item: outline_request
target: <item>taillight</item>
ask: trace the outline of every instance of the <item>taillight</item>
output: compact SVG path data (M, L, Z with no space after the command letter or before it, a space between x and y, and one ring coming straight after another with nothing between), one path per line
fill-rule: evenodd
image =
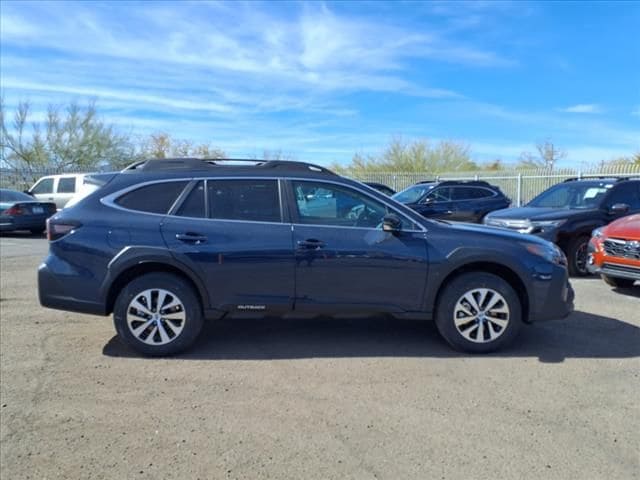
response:
M23 215L25 211L20 207L15 205L7 209L2 212L2 215L10 216L14 216Z
M61 221L52 220L52 218L48 218L46 222L47 228L47 239L50 241L54 241L59 239L63 237L72 231L80 226L79 222Z

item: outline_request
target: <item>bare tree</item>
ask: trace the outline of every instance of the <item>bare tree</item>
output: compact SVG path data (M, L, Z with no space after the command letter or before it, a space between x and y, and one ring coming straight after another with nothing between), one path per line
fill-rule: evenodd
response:
M556 146L550 139L538 142L536 145L537 155L530 152L522 152L520 156L516 167L520 169L544 169L553 170L557 163L557 162L566 157L566 151Z
M544 161L545 167L551 170L555 167L557 162L562 159L566 157L566 151L554 145L554 143L549 139L539 142L535 145L537 150L540 158Z
M220 149L208 143L196 144L190 140L178 139L173 138L168 132L157 132L152 134L146 139L141 142L141 146L138 155L141 158L159 158L182 157L220 158L225 158L225 153Z

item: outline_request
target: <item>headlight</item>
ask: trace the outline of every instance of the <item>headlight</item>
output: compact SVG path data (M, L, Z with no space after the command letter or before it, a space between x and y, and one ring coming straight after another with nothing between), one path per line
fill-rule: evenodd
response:
M552 243L549 242L544 244L534 243L525 243L524 246L530 253L541 257L551 263L559 265L567 265L567 261L563 251L559 247Z
M592 231L592 237L598 238L599 239L603 237L603 232L602 234L603 228L604 227L600 227L595 229Z
M536 221L532 221L530 222L532 227L534 228L538 227L542 228L549 227L557 227L561 225L566 222L566 219L560 219L562 220L558 220Z

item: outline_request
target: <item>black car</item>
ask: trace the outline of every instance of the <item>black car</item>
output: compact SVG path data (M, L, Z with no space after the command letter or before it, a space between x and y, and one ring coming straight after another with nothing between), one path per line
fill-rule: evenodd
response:
M571 178L544 191L523 207L497 211L486 216L484 221L486 225L503 227L529 234L533 234L557 244L565 253L568 259L569 272L576 276L587 275L587 247L592 231L622 216L640 212L640 179L618 178L593 178L585 179Z
M406 205L426 217L465 222L481 223L483 218L491 211L506 208L510 205L511 201L499 188L484 181L423 181L395 194L392 198Z
M501 229L433 221L361 183L341 177L324 168L300 162L269 161L234 164L218 160L172 159L142 162L114 176L93 193L48 220L49 254L37 272L40 303L47 307L113 317L117 332L128 345L146 355L169 355L185 349L195 341L205 320L235 313L286 314L384 313L404 318L433 319L446 340L456 348L472 352L487 352L504 346L515 337L522 324L567 316L572 309L573 296L562 252L550 242Z
M36 200L31 196L21 192L7 189L0 189L0 232L18 231L27 230L34 234L42 234L46 227L46 219L56 213L56 204L51 202L41 202Z
M391 188L384 184L376 182L363 182L363 183L388 196L393 196L396 192L395 190Z

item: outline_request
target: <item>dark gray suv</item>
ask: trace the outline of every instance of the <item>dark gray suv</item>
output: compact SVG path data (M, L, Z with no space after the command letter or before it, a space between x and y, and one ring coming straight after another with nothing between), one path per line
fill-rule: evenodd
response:
M344 312L364 314L383 313L405 318L434 320L444 338L455 348L471 352L488 352L507 345L525 323L564 317L572 310L573 291L568 281L565 256L555 245L539 238L490 227L451 224L427 219L411 209L358 182L345 179L321 167L298 162L232 162L189 159L145 161L104 179L101 187L75 205L58 213L47 223L51 250L38 271L39 296L43 306L98 315L113 315L116 330L125 342L145 355L168 355L184 350L196 340L205 319L215 319L235 312L336 314Z

